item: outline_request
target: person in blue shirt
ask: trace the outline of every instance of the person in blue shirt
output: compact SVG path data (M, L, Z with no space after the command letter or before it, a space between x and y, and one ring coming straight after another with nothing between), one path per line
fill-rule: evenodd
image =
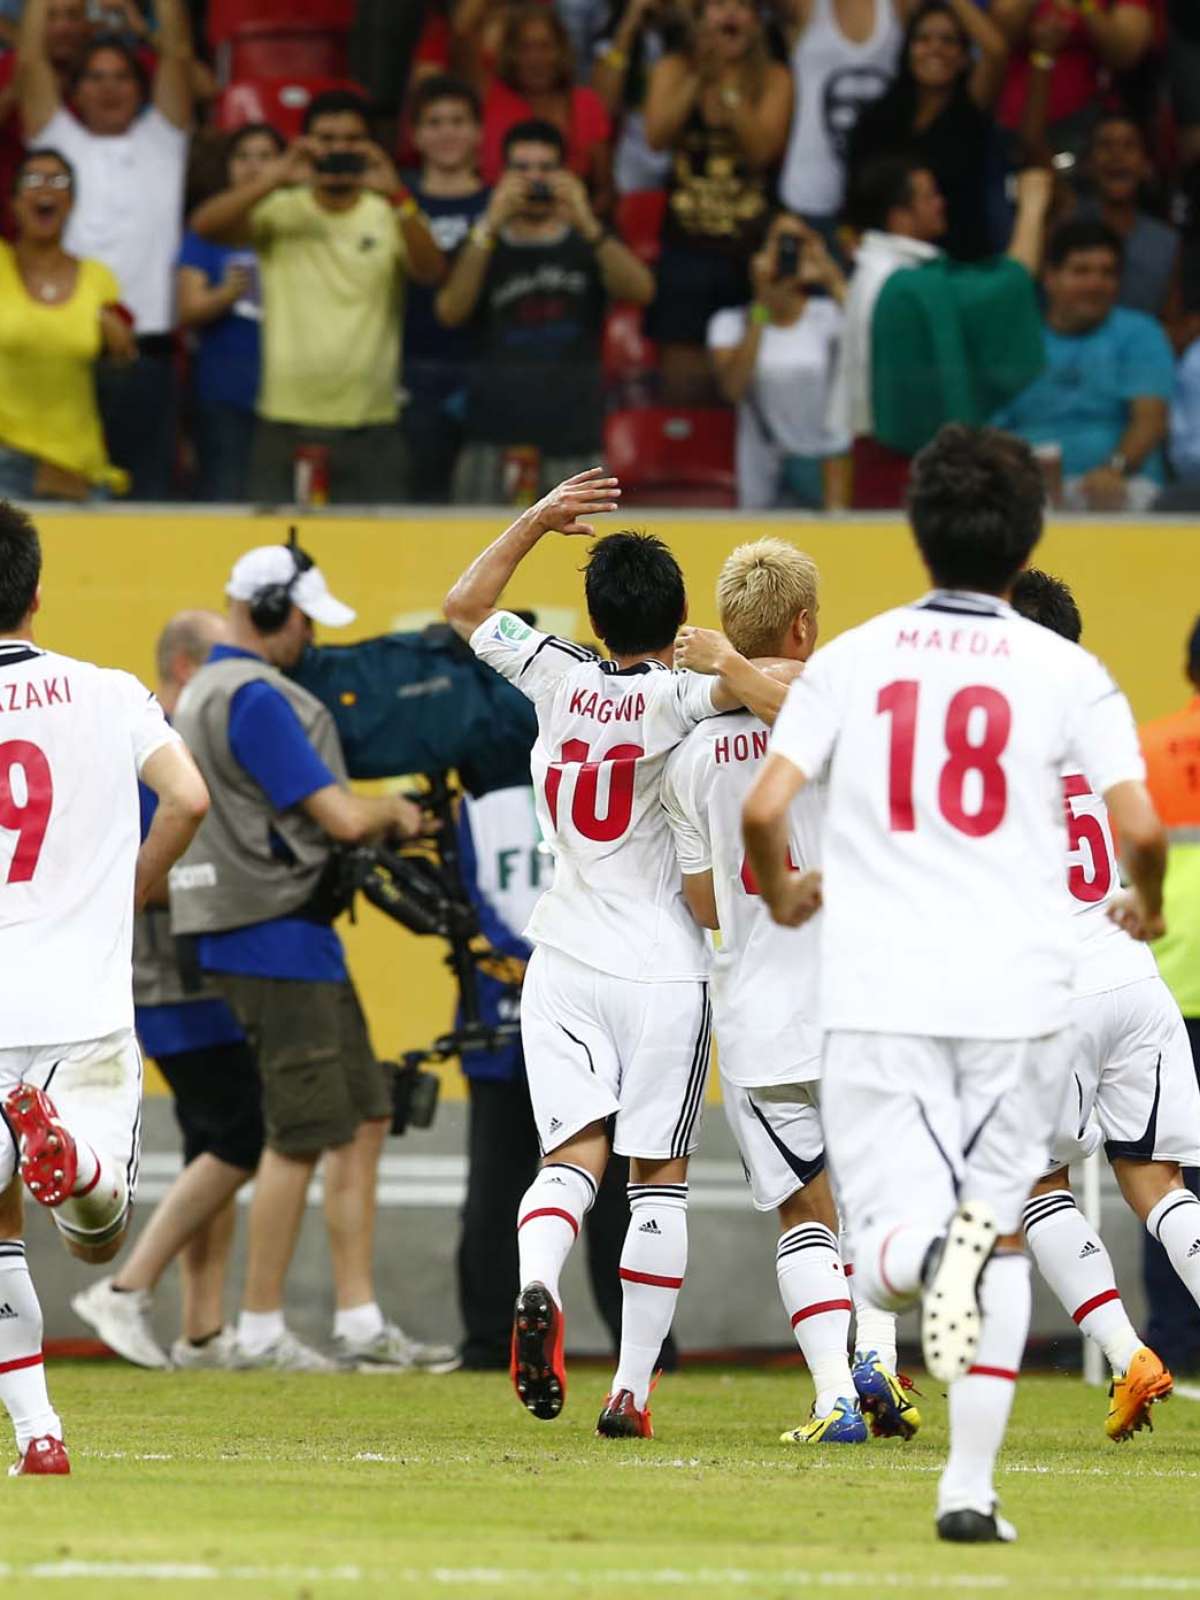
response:
M224 1001L195 974L183 972L165 909L152 906L138 916L134 951L135 1023L143 1052L155 1060L173 1093L175 1114L183 1140L184 1169L159 1202L117 1272L94 1283L72 1299L73 1308L109 1347L135 1364L151 1367L201 1368L227 1366L232 1348L232 1330L224 1325L224 1290L236 1221L235 1194L254 1175L263 1145L261 1090L255 1058L238 1021ZM217 643L228 637L225 619L213 612L193 609L174 616L161 633L156 650L159 701L170 718L183 689ZM182 1334L166 1357L150 1325L151 1297L164 1271L177 1256L180 1264ZM147 833L157 802L154 793L141 784L142 837Z
M435 289L414 283L408 287L404 327L404 381L409 396L402 421L411 459L411 498L422 504L448 501L452 472L462 444L468 382L477 347L476 332L471 326L448 328L439 321L434 310ZM491 193L478 176L477 164L482 132L479 99L473 87L442 74L422 80L414 88L410 104L413 138L423 164L408 182L441 252L451 262L486 209Z
M238 246L207 240L188 230L183 239L177 265L177 302L180 325L195 332L192 390L198 497L210 501L245 501L260 374L260 333L262 308L257 259L249 244ZM225 159L224 188L250 182L283 153L285 142L275 128L262 123L245 125L230 136Z
M228 585L230 642L217 644L182 696L174 720L209 784L211 803L205 823L169 880L173 932L193 939L197 962L232 1007L256 1052L262 1083L266 1141L250 1207L246 1279L233 1356L235 1366L320 1371L333 1364L286 1328L283 1295L315 1167L322 1161L326 1219L336 1296L334 1343L342 1366L444 1366L456 1359L451 1347L418 1344L384 1316L375 1296L373 1253L378 1162L391 1121L390 1070L376 1059L333 920L341 906L325 890L338 847L395 835L409 838L425 828L421 811L401 795L361 796L350 789L334 720L320 701L286 676L313 638L313 620L337 628L354 620L354 612L330 594L323 575L304 552L291 545L252 549L235 564Z
M1060 453L1064 507L1099 512L1144 511L1154 502L1164 481L1164 445L1174 378L1174 357L1163 328L1149 315L1118 306L1123 255L1121 238L1102 221L1077 220L1061 224L1047 243L1044 277L1046 300L1044 327L1046 367L1039 377L991 419L995 425L1022 437L1035 447L1056 447Z

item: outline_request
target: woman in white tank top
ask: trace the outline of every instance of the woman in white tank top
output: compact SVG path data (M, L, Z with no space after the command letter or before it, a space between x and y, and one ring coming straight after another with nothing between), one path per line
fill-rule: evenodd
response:
M895 77L910 0L790 0L789 39L796 103L780 183L782 203L814 224L830 227L841 209L844 195L846 141L862 107L882 94Z

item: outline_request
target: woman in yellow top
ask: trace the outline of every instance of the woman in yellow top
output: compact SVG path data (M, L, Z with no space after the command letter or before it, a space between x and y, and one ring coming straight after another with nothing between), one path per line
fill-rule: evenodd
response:
M52 150L33 150L25 158L15 176L13 210L17 235L15 245L0 241L0 497L86 499L127 489L127 475L109 463L95 392L94 366L103 354L118 360L131 359L135 349L131 327L120 305L120 292L114 274L100 262L75 258L63 249L62 238L74 200L74 172L69 162Z

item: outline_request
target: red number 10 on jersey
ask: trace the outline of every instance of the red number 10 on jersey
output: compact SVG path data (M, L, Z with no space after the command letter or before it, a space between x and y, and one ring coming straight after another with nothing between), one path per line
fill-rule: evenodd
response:
M566 764L580 764L575 781L570 813L571 822L580 835L595 842L612 843L624 835L631 823L635 791L636 763L645 753L643 747L630 743L615 745L598 758L592 760L590 746L585 740L569 739L563 745L558 762L548 768L545 784L546 799L552 822L557 830L559 794ZM607 807L603 815L599 815L598 794L602 764L610 769Z

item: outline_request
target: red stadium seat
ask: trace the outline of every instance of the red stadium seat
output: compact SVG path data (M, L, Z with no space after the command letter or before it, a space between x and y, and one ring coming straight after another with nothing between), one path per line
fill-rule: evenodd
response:
M623 504L691 507L732 508L736 503L734 455L734 413L730 409L649 408L610 412L605 423L605 459L611 471L621 479Z
M212 46L224 43L246 33L287 33L318 31L348 34L353 22L356 0L211 0L208 8L207 35Z
M610 309L604 322L602 353L603 370L606 381L611 384L625 382L642 377L658 369L658 348L643 332L643 308L621 302Z
M216 123L221 130L231 130L252 122L268 122L289 139L299 136L306 107L316 95L335 89L349 89L363 92L358 85L344 78L330 77L298 77L234 82L222 91L216 106Z
M618 199L616 216L617 232L635 254L650 266L656 263L661 251L660 237L666 202L665 190L648 190L626 193Z

